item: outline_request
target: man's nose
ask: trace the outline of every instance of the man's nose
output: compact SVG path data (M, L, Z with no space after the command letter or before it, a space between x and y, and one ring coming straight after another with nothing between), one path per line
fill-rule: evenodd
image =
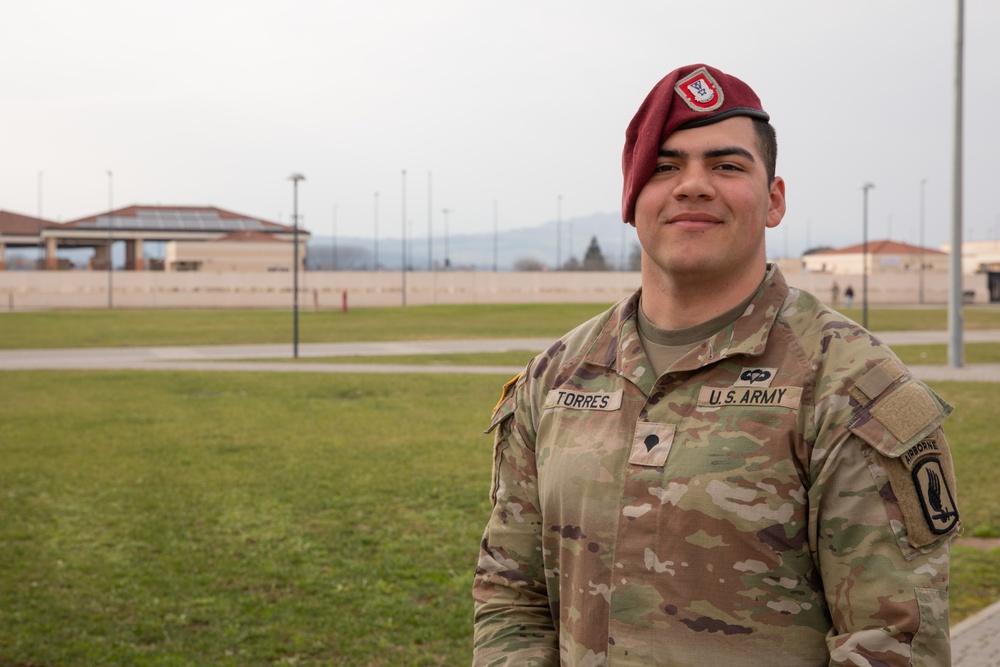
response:
M711 199L715 197L715 189L710 177L710 173L707 168L699 164L691 164L684 167L681 171L675 185L674 196L679 199L692 198Z

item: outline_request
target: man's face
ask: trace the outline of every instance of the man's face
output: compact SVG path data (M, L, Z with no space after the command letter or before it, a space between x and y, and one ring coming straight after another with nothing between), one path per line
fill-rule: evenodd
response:
M635 224L643 253L643 277L659 275L676 279L719 280L734 282L744 277L762 274L765 260L764 229L778 225L785 211L784 182L777 177L769 184L752 121L745 117L735 117L702 127L678 131L670 135L661 147L655 172L638 196L635 211Z

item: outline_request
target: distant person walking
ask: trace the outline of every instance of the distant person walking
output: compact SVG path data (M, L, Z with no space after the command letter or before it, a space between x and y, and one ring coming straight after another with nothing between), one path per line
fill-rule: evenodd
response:
M835 280L832 285L831 292L831 305L836 308L839 304L839 300L840 290L839 285Z
M845 303L847 308L851 308L854 296L854 292L852 286L848 285L844 292L845 299Z

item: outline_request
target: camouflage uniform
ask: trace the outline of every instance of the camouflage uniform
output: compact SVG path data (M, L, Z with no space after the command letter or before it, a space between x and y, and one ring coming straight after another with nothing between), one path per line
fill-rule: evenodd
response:
M940 425L952 408L906 371L890 350L864 329L827 309L809 294L789 287L778 270L772 267L743 316L679 360L662 377L654 378L636 329L637 294L564 336L508 386L494 413L495 449L492 514L484 535L475 580L475 665L569 665L582 667L640 665L950 665L947 606L949 539L959 528L950 455Z

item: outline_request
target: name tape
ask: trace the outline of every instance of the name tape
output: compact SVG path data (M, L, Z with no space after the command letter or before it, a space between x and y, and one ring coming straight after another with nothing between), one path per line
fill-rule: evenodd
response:
M621 408L623 389L612 392L589 392L565 389L557 389L549 392L545 402L545 408L561 408L581 410L613 411Z
M779 407L791 409L798 408L801 398L802 389L798 387L773 387L765 388L735 387L721 388L704 387L700 390L697 407L717 408L729 406Z

